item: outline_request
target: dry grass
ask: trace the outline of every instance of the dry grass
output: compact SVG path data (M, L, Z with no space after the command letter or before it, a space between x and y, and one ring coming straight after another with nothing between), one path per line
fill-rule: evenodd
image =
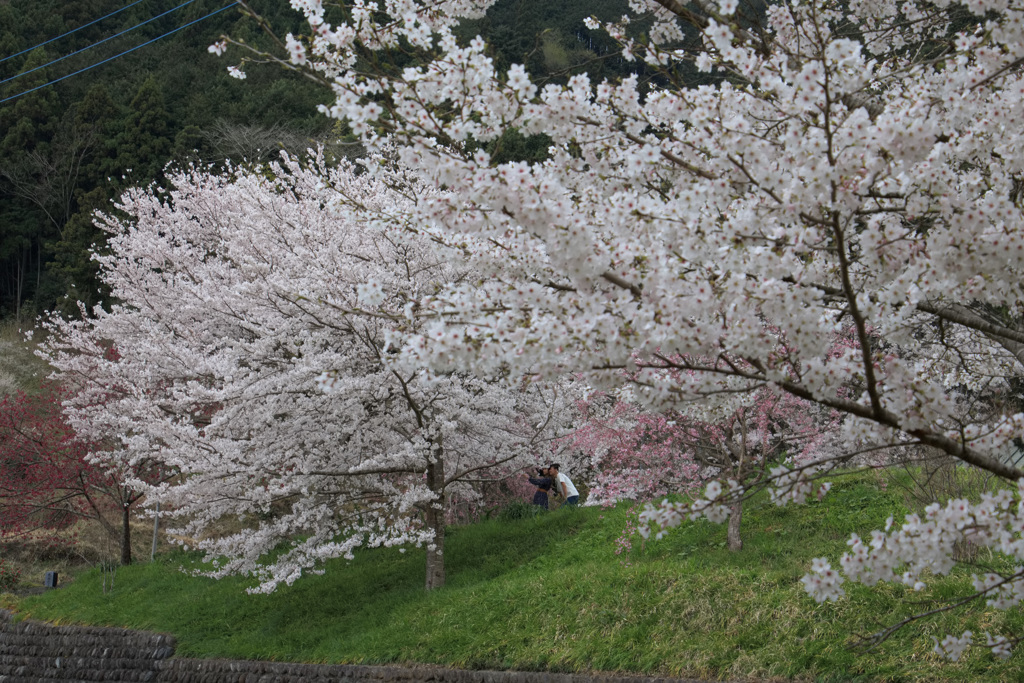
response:
M11 394L20 389L29 392L38 389L39 383L49 372L49 365L35 355L36 343L25 339L25 329L10 321L0 323L0 397Z
M42 586L45 572L57 570L63 583L72 580L73 575L84 569L120 559L120 536L112 537L97 520L82 520L67 528L59 530L40 530L10 538L0 538L0 557L21 570L21 588ZM40 384L51 370L46 362L35 354L42 331L34 330L32 340L26 338L26 329L12 321L0 322L0 399L19 390L31 393L38 391ZM152 541L152 520L138 517L131 524L132 554L135 561L149 561ZM115 510L109 521L120 531L119 513ZM167 539L160 533L160 551L168 548Z
M112 538L96 520L83 520L68 528L55 531L40 530L21 536L0 541L0 556L22 571L19 590L42 586L46 572L55 571L59 573L61 583L71 583L76 575L85 569L120 560L120 540ZM152 545L152 520L140 519L131 522L132 552L134 562L149 562ZM166 551L169 545L162 530L159 535L158 552Z

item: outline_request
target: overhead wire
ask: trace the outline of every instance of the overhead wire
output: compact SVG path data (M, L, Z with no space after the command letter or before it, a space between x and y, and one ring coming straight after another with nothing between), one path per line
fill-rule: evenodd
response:
M130 4L92 21L62 34L19 52L0 59L0 64L8 60L31 51L37 48L60 39L117 14L127 9L144 1L145 0L137 0Z
M233 0L229 4L204 16L165 33L144 43L124 51L118 54L86 67L56 79L9 97L0 100L0 104L4 103L66 79L94 68L139 49L190 26L229 9L237 4L237 0Z
M49 62L20 73L6 79L0 81L0 85L16 79L52 65L123 35L154 21L164 16L195 2L197 0L187 0L187 1L175 7L127 29L91 44L76 51L53 60Z

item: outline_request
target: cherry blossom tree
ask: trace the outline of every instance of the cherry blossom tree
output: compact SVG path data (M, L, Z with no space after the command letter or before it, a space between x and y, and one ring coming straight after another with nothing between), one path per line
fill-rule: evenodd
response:
M648 502L671 493L692 493L717 477L733 480L746 490L756 490L769 476L770 467L785 461L821 461L819 452L835 435L834 415L826 413L820 416L812 403L764 387L758 391L740 395L728 406L719 402L712 411L702 411L698 405L664 413L648 411L633 402L599 394L578 402L577 410L583 416L580 424L559 442L568 449L590 454L589 466L595 474L588 502L600 504L625 499ZM741 527L743 496L735 498L728 512L728 546L732 551L742 548Z
M622 500L649 501L669 493L693 490L702 482L700 465L681 441L672 416L647 411L633 401L607 394L595 394L577 402L578 423L575 429L560 440L560 459L573 458L575 471L585 470L591 479L586 503L593 505L610 505Z
M356 222L355 205L374 215L405 204L409 200L347 164L331 169L315 158L308 166L292 160L257 171L234 169L224 177L193 169L168 176L173 189L139 189L128 192L102 224L109 233L109 255L96 256L118 305L78 321L53 320L49 354L63 377L88 379L67 404L72 425L87 436L117 440L98 457L128 465L155 458L178 473L177 479L147 489L149 502L161 502L185 543L206 550L215 576L241 572L258 578L257 591L269 591L334 557L351 557L355 548L414 543L427 547L426 588L443 585L445 516L449 501L479 498L478 485L526 465L554 427L561 395L498 372L485 376L407 368L395 364L404 338L426 324L412 312L420 298L470 276L438 256L419 234L379 222ZM102 340L116 340L119 355L112 359L94 351Z
M1018 134L1024 115L1024 10L1003 0L862 2L805 0L770 5L757 17L735 0L630 0L630 14L601 27L621 43L623 58L643 62L649 78L595 83L584 73L539 87L519 64L498 73L481 38L461 45L451 28L462 19L480 16L493 0L356 0L339 8L328 24L320 0L292 0L310 21L308 35L285 37L283 62L329 83L337 98L324 112L347 123L371 150L388 134L409 174L441 191L413 204L403 223L432 234L481 274L478 281L456 282L423 298L415 312L431 322L399 352L409 362L488 375L500 367L548 375L579 371L594 387L614 388L628 369L642 401L659 410L695 400L707 405L767 386L843 414L842 442L864 449L902 443L923 444L1014 482L1023 472L998 456L1024 430L1024 416L1007 401L996 411L969 400L973 391L1007 390L1024 360L1021 277L1024 144ZM484 147L510 129L551 139L545 161L494 163ZM815 467L776 470L787 501L815 493L809 478ZM395 48L417 51L418 60L401 69L378 57ZM835 334L850 326L856 341L845 353L831 354ZM644 39L631 37L627 24L641 14L655 20ZM687 514L720 508L720 486ZM662 522L682 513L664 508ZM973 511L964 525L983 524Z

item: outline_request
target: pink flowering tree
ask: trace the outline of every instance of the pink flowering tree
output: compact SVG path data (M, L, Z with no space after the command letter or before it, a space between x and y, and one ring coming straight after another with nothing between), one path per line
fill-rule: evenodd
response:
M136 479L153 486L168 478L171 474L152 461L142 461L130 471L94 460L93 455L101 446L83 438L70 427L62 408L62 401L73 395L74 391L55 382L45 382L37 394L16 393L0 398L0 539L11 540L67 528L83 520L95 520L120 548L120 563L126 565L132 563L131 516L141 505L144 494L143 489L130 483ZM49 542L58 543L55 536Z
M560 443L564 450L560 458L573 457L575 471L589 472L590 484L586 503L596 505L611 505L621 500L648 501L670 493L692 490L701 482L700 466L679 438L675 421L668 415L646 411L633 402L605 394L596 394L578 402L576 407L579 422L575 430L562 439Z
M395 210L409 200L347 164L332 169L315 160L306 165L290 160L259 171L236 169L220 177L196 169L169 175L172 190L136 189L123 195L117 213L99 219L109 234L109 253L96 257L118 304L78 321L53 320L47 354L61 376L89 380L65 405L77 431L112 443L96 457L124 465L155 459L179 473L175 480L144 488L149 503L161 502L182 542L206 551L214 577L236 572L256 577L255 591L269 591L361 546L422 545L427 548L427 589L444 584L445 519L452 501L478 500L481 486L533 461L531 455L554 430L562 395L496 372L486 376L408 368L396 362L405 338L426 324L414 311L420 298L472 276L438 255L420 235L383 222L356 222L348 206L361 204L368 214ZM117 358L97 353L97 340L117 340Z
M481 276L431 293L414 313L431 319L425 334L408 338L398 353L409 362L488 375L500 368L550 375L580 371L595 388L615 388L629 370L642 402L659 411L683 401L715 402L766 386L844 414L842 442L862 449L917 442L1015 482L1023 473L999 456L1024 429L1024 416L1005 401L1002 409L975 409L963 398L980 389L1008 388L1024 362L1024 333L1020 332L1024 154L1018 131L1024 118L1024 15L1005 0L863 2L794 0L750 17L737 0L630 0L631 11L616 23L586 22L621 42L623 58L644 63L648 77L596 82L583 72L561 83L537 84L520 64L498 72L481 38L461 44L451 29L462 19L480 17L493 0L358 0L341 8L334 25L326 22L321 0L294 0L310 22L307 35L288 36L281 62L328 82L337 98L323 112L344 122L371 149L390 134L406 172L427 187L445 190L414 204L405 224L430 233ZM551 140L544 161L495 163L484 146L512 129ZM776 471L786 500L800 500L815 492L806 468ZM418 52L415 65L399 69L371 56L399 47ZM709 496L686 513L662 509L664 522L719 508L720 499ZM833 334L851 326L857 343L844 353L831 354ZM654 19L644 38L631 38L626 25L640 14ZM1016 518L986 516L990 507L967 517L966 528L997 518L1006 531ZM936 566L947 570L945 543L932 546ZM1000 548L1024 560L1011 532Z
M821 462L820 452L835 435L835 416L815 409L814 404L765 388L742 396L727 407L719 402L711 412L699 404L661 414L643 409L633 402L597 395L576 405L584 421L560 442L572 450L589 454L594 476L589 501L597 504L626 499L647 502L670 493L692 492L713 480L724 479L747 492L757 491L769 476L770 467L784 462ZM731 551L742 548L741 525L744 495L736 495L728 509L720 508L728 517L728 544Z
M745 493L757 491L771 478L771 470L783 464L820 463L827 443L836 437L835 416L828 411L817 410L810 402L765 387L743 396L744 401L738 401L724 409L720 403L712 412L692 410L679 413L674 421L678 439L693 455L694 460L705 468L716 470L717 479L725 481L735 493L727 510L728 523L727 538L729 549L735 551L742 548L741 526ZM825 483L818 488L822 496L829 487ZM717 483L713 481L710 485L713 492Z

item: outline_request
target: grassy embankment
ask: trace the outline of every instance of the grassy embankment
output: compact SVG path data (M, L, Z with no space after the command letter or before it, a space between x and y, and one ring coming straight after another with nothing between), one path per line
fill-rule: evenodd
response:
M958 663L944 662L931 653L931 636L964 630L1020 633L1024 628L1020 612L1006 614L977 606L966 615L945 616L906 628L873 653L859 654L848 649L853 635L865 634L931 605L922 599L950 597L970 586L967 574L933 581L927 595L911 593L900 586L852 587L847 598L836 604L816 605L798 584L813 557L826 555L836 562L850 533L880 528L889 514L903 505L902 494L880 488L874 475L860 475L838 483L824 503L781 509L755 500L745 519L746 548L735 554L725 548L725 528L704 522L687 525L659 542L633 542L633 549L616 555L617 542L630 514L628 507L556 511L531 519L489 521L452 530L447 547L449 585L429 594L422 590L424 559L422 551L385 549L363 552L352 562L332 562L323 576L309 576L271 595L246 595L244 581L194 578L176 570L192 558L182 553L117 571L114 591L103 594L99 572L85 573L64 589L20 600L21 614L64 623L107 624L172 632L183 656L245 658L378 664L420 662L462 667L566 671L595 670L719 678L754 676L810 680L1003 681L1024 679L1024 655L1016 654L1007 662L995 661L985 649L973 649ZM998 563L984 553L978 561Z

